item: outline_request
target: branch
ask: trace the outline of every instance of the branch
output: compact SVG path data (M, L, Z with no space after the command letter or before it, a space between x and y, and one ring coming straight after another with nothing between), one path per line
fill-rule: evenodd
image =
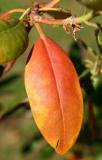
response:
M2 70L0 74L0 79L9 72L9 71L12 67L14 65L15 61L11 61L7 63L5 67L2 66Z
M34 24L40 36L40 38L44 39L42 38L44 38L44 34L39 24L35 22L34 23Z
M0 121L2 121L6 119L18 110L22 108L26 110L28 110L30 108L29 105L28 100L26 99L24 100L20 103L18 104L9 111L5 113L4 112L1 116L0 114Z
M17 13L18 11L18 13L22 12L20 13L25 12L25 9L19 8L15 8L17 9L13 9L4 13L3 12L0 16L0 19L3 19L7 17L11 14L13 13Z
M44 7L41 9L47 8L51 8L55 6L60 0L52 0L51 2L47 3L45 7Z
M94 14L92 10L91 12L90 12L83 16L79 17L75 17L71 16L65 19L54 19L43 17L39 15L32 15L34 14L31 15L32 19L32 21L44 23L52 25L63 25L65 23L71 25L69 24L73 24L78 23L76 24L82 23L86 23L90 25L91 26L97 27L94 23L88 22L91 18L92 19Z
M32 15L32 21L39 22L51 25L63 25L64 19L57 20L57 19L46 18L39 15Z
M83 16L79 17L76 18L76 22L79 23L81 23L89 20L93 18L94 13L95 12L91 11L90 12Z

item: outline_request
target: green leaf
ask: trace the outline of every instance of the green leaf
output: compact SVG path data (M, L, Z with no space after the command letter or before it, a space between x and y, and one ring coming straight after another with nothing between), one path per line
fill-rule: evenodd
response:
M25 50L27 48L28 40L28 34L26 29L23 23L24 22L21 22L17 20L10 20L8 21L4 20L0 20L0 64L6 63L10 61L16 60Z
M76 1L80 2L89 8L95 10L101 10L102 8L102 0L78 0Z
M102 45L102 31L100 30L98 34L98 42L101 47Z
M96 78L95 90L94 91L92 97L93 101L96 106L102 106L102 101L100 97L102 97L102 75L98 75Z

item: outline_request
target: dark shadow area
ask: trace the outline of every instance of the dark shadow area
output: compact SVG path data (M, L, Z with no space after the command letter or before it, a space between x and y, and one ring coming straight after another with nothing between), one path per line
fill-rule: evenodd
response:
M79 76L84 72L86 71L86 68L83 62L83 59L80 46L77 42L74 42L71 47L70 50L69 55L71 60L74 65L77 72ZM90 76L91 78L91 74L90 72L86 72L88 73L80 79L80 83L82 87L83 89L84 87L84 89L88 95L92 95L94 90L94 89Z
M92 96L93 103L97 106L100 107L102 107L102 79L101 77L100 81L97 86Z
M24 154L28 154L32 149L32 143L34 147L34 143L37 141L41 140L42 138L42 134L41 136L40 132L37 132L34 136L30 138L28 142L23 146L22 147L21 152Z
M20 76L19 74L14 74L11 76L0 80L0 86L2 86L2 87L9 84L14 82L17 81Z
M30 109L29 103L27 102L23 102L19 104L13 107L14 108L9 111L1 115L0 119L0 123L1 122L5 120L11 116L17 111L22 108L24 111L25 109L25 111Z

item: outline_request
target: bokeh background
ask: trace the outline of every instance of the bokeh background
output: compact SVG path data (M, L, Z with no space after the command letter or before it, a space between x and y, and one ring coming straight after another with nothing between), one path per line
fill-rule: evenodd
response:
M32 29L29 35L29 45L25 53L18 59L13 67L9 73L4 77L0 81L0 160L102 160L102 108L101 110L102 104L102 83L99 87L97 91L95 91L92 85L89 77L88 77L81 81L81 84L85 86L86 90L82 89L84 100L84 116L83 125L78 139L76 143L73 147L69 152L62 156L58 156L54 151L45 141L38 130L34 121L33 122L32 114L30 110L29 106L25 101L27 97L25 90L24 83L24 70L27 57L32 46L39 36L38 35L35 28ZM80 48L80 45L75 41L71 35L66 34L62 27L45 25L42 25L44 32L62 46L66 51L72 59L75 66L79 75L81 74L84 69L83 63L80 59L83 53L88 59L88 53L84 49ZM98 53L98 49L94 32L94 29L83 24L84 27L76 36L81 39ZM34 0L0 0L0 12L6 11L15 8L26 8L31 6ZM89 11L86 7L84 7L74 0L68 1L70 0L61 0L58 5L67 9L75 16L84 15ZM93 20L102 23L102 16L100 16L96 18ZM16 17L20 16L20 14L15 14L12 16ZM48 1L43 0L47 3Z

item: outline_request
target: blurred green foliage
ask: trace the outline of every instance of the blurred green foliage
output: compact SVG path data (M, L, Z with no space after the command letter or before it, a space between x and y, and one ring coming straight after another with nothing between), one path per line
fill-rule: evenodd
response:
M24 73L24 67L26 62L27 56L34 42L38 37L37 31L33 28L29 36L30 40L29 42L29 46L25 54L22 55L16 62L16 63L8 74L0 80L0 117L4 117L0 121L0 160L34 160L32 159L41 160L63 160L71 153L76 153L80 154L87 160L101 160L102 158L102 97L102 76L98 77L97 85L95 87L92 81L91 76L90 70L87 70L85 65L82 60L85 55L89 59L88 51L81 47L79 43L74 41L71 35L67 35L64 31L62 27L42 25L46 34L59 43L68 53L73 62L78 73L80 78L80 82L83 89L82 89L84 97L84 113L85 111L82 129L79 137L76 144L66 155L60 157L54 152L52 148L48 145L40 134L33 120L29 106L27 106L20 102L26 98L26 94L24 86L24 79L23 81ZM92 48L97 52L98 50L97 44L93 28L82 25L85 27L77 35L77 37L83 40L86 44ZM26 8L32 5L32 0L22 0L24 1L16 0L0 0L0 12L6 11L13 8L21 7ZM80 15L84 15L89 10L84 7L74 0L70 1L63 0L59 4L59 6L62 6L68 9L72 14L77 16ZM96 19L93 20L102 23L102 16L100 16ZM20 14L14 14L13 17L18 17ZM91 113L91 119L89 118Z

